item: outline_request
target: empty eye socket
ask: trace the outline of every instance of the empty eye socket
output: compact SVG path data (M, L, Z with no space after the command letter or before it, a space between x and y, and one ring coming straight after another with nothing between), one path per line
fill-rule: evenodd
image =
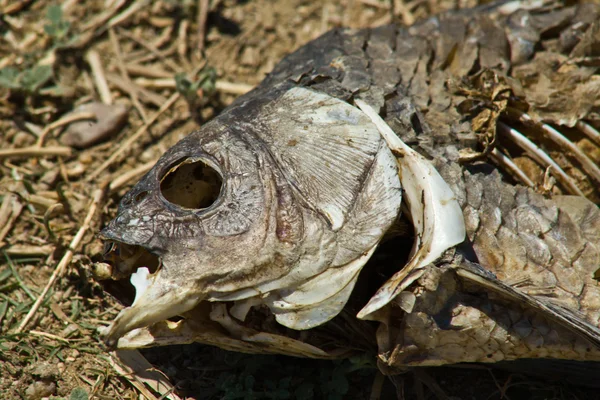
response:
M191 209L204 209L212 205L218 199L222 186L222 179L220 175L216 170L200 160L194 161L188 160L184 160L171 167L163 177L160 184L160 189L163 196L169 202L184 208Z

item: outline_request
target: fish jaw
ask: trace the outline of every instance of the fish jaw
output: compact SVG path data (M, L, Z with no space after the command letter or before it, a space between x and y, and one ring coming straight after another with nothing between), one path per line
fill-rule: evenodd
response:
M134 303L129 307L122 310L106 331L105 343L110 347L117 347L119 339L129 332L135 329L149 326L156 323L181 314L194 308L204 297L202 291L190 286L182 286L180 282L176 283L162 278L161 269L154 274L149 274L148 269L144 267L132 274L130 280L136 291Z

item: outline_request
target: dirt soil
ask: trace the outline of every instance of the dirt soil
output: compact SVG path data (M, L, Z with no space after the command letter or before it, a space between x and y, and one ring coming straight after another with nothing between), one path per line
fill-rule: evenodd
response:
M64 1L59 3L45 0L0 0L0 265L0 399L70 398L127 399L147 398L232 399L394 399L587 399L594 392L485 366L420 369L387 380L373 368L374 357L331 362L275 357L242 355L200 345L178 346L134 352L109 352L102 343L98 328L109 325L122 307L95 281L104 248L96 233L114 216L119 199L164 151L262 80L283 56L335 26L364 27L393 22L409 23L446 9L471 6L477 1L415 0L410 2L370 0L256 0L252 1L214 0L148 1L144 0ZM90 120L90 109L76 107L92 102L112 104L98 123Z

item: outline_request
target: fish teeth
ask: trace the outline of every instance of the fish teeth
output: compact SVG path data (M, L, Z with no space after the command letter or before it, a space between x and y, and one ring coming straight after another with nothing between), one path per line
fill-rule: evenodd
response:
M130 281L134 287L136 291L135 298L132 306L134 306L138 300L143 294L151 284L151 275L147 267L139 267L135 272L131 274Z

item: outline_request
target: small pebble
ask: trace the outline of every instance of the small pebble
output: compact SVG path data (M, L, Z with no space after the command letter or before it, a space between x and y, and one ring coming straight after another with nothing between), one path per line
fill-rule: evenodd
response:
M31 367L31 374L42 379L52 379L57 377L58 373L55 365L47 362L39 362Z
M56 385L54 382L44 381L37 381L28 386L25 392L25 399L30 400L38 400L44 397L48 397L54 394L56 390Z
M96 280L100 280L98 281L110 279L112 276L112 267L110 264L103 262L96 262L92 264L92 274Z
M93 112L96 116L96 120L84 120L71 123L64 134L58 140L64 145L79 148L87 148L99 142L107 139L121 130L125 123L127 122L129 109L126 106L117 104L113 105L109 105L97 102L81 105L69 114L79 114Z

